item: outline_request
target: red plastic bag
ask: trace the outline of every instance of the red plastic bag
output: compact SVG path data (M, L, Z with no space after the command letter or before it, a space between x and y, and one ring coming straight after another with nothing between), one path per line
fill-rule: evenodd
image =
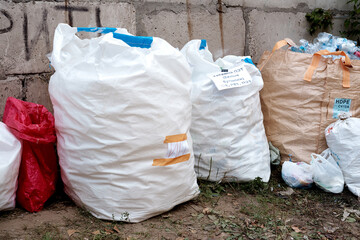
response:
M56 141L54 122L54 118L50 112L43 106L38 104L23 101L10 97L7 100L3 117L3 121L11 130L16 137L22 140L23 148L19 174L17 194L17 201L22 207L31 212L35 212L39 211L43 208L44 204L55 191L57 175L57 160L54 145Z

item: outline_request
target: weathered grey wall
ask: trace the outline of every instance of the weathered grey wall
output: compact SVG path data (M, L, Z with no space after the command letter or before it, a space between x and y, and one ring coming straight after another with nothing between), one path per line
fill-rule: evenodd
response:
M176 47L180 48L191 39L207 39L209 47L215 58L230 54L239 55L251 55L256 63L263 51L271 49L275 42L286 37L292 38L296 42L302 38L311 39L306 30L308 26L305 17L306 13L317 7L331 9L336 13L334 28L331 32L337 35L342 28L344 17L351 6L346 4L347 0L219 0L137 0L133 1L117 0L100 0L32 1L22 0L6 1L0 0L0 118L2 115L6 98L12 96L25 100L45 105L48 109L52 109L47 91L47 87L51 70L46 55L51 51L53 34L58 23L64 22L74 26L88 27L93 26L124 27L132 34L162 37Z

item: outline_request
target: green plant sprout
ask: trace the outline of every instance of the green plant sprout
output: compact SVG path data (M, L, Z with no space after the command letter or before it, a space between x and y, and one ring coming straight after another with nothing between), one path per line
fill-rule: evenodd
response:
M305 17L306 17L306 19L309 23L310 24L310 28L308 30L311 36L318 30L326 30L329 26L332 30L333 23L332 21L333 19L333 15L331 11L329 10L325 11L324 9L320 8L315 8L311 13L307 13Z

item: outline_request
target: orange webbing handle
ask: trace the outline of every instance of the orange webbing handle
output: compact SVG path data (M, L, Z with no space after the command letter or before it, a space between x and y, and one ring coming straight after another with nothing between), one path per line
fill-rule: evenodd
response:
M352 67L350 58L349 58L345 52L341 51L334 52L330 52L327 50L323 50L316 52L313 56L311 65L309 67L306 72L304 76L304 80L311 82L313 74L316 69L317 68L322 56L325 55L340 55L345 57L345 61L344 63L341 59L340 61L343 71L343 87L348 88L350 87L350 73L348 67Z
M296 44L290 39L288 38L283 39L285 40L281 40L276 43L273 48L271 53L265 62L259 69L261 71L264 66L265 66L267 62L271 57L273 53L277 50L282 48L283 47L287 45L290 46L295 46Z
M290 46L294 46L296 45L291 39L287 38L283 39L285 40L281 40L276 43L273 48L272 53L273 53L277 50L287 45Z

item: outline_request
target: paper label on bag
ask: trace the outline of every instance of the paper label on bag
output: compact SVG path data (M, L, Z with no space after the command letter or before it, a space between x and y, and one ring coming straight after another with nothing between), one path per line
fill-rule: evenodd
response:
M250 75L244 66L239 66L234 68L228 69L228 71L226 72L219 72L207 74L208 77L213 81L216 86L218 90L230 89L231 88L241 87L252 84L252 79Z
M167 154L166 154L165 158L161 158L155 159L154 158L152 166L166 166L184 162L189 160L191 155L186 133L184 134L170 135L166 137L164 141L168 146Z
M339 114L343 112L350 112L351 103L351 99L339 98L335 98L334 102L333 111L333 118L337 119Z
M190 153L189 145L188 144L187 140L179 142L168 143L168 149L167 153L165 157L168 158L175 158Z

